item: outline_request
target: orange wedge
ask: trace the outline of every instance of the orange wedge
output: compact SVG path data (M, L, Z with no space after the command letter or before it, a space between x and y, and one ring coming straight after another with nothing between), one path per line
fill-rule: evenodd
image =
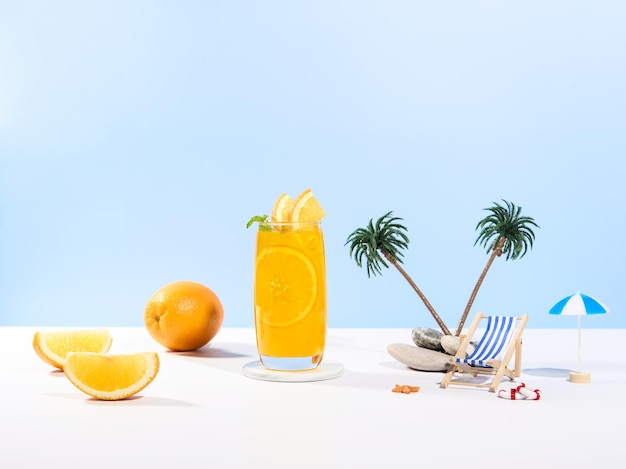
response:
M284 327L292 325L300 321L313 309L318 293L318 284L315 267L310 259L300 250L286 246L270 246L259 252L256 262L256 279L255 284L257 305L264 313L260 315L263 322L272 327Z
M318 201L315 197L310 189L306 189L294 200L290 215L290 220L296 222L306 222L319 221L325 216L325 212Z
M84 352L69 352L66 357L64 371L69 380L79 389L85 393L99 400L118 400L127 398L142 390L153 381L159 370L160 364L157 352L144 352L140 353L111 355L102 353Z
M35 332L33 340L33 347L38 356L47 363L59 369L63 369L66 355L70 352L97 352L102 353L106 352L110 349L112 342L112 337L108 330L104 329L88 329L86 330L64 330L44 332L39 331Z
M290 221L291 209L294 201L287 193L283 193L276 201L273 207L271 217L271 222L286 222Z

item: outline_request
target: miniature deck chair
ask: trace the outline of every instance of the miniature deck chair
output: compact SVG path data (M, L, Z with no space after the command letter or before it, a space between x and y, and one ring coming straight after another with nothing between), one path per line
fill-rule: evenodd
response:
M512 380L520 376L521 368L521 362L522 334L528 319L527 313L519 317L497 316L487 316L479 312L470 326L466 335L462 336L459 348L454 358L451 359L451 364L442 381L440 387L446 388L450 385L460 385L482 387L488 387L490 392L495 392L504 376ZM466 351L478 328L485 318L488 325L474 350L468 357ZM468 379L463 378L452 380L459 373L470 373L475 379L479 375L493 375L492 380ZM514 368L510 370L509 365L514 354L515 356Z

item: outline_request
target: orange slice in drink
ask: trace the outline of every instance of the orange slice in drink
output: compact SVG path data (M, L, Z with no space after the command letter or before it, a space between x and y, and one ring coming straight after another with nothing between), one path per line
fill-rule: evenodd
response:
M97 399L104 400L118 400L127 398L139 392L152 382L159 370L160 363L157 352L148 352L112 355L102 353L84 352L69 352L66 358L64 370L67 377L76 387L85 393Z
M262 310L263 323L271 327L287 327L300 321L310 312L314 305L318 294L318 285L315 268L310 259L303 253L295 248L284 246L271 246L262 250L257 257L256 266L255 295L256 307Z
M290 221L291 209L294 201L287 193L283 193L276 201L273 207L271 217L271 222L286 222Z
M318 201L315 197L310 189L307 189L299 195L296 198L293 202L290 215L290 221L305 222L319 221L325 216L325 212Z
M86 329L84 330L61 330L44 332L40 331L35 332L33 339L33 347L38 356L44 361L50 365L63 370L66 355L70 352L77 352L81 351L94 352L106 352L110 349L112 342L112 337L109 331L105 329Z

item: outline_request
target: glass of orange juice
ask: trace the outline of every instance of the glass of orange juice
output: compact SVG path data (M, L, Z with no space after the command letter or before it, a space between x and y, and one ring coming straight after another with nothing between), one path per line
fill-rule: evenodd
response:
M324 353L327 323L327 303L324 241L321 221L284 222L268 221L259 223L257 231L254 286L254 308L256 339L259 356L264 367L271 370L286 371L300 371L316 369L321 362Z

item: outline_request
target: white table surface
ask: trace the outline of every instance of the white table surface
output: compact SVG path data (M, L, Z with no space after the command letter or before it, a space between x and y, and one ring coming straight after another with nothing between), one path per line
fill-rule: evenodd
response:
M325 359L345 365L344 375L337 379L307 383L281 383L256 380L242 375L242 365L257 359L253 329L222 329L209 346L192 353L172 353L160 347L143 328L110 328L114 339L111 353L157 350L161 360L160 373L148 387L129 400L109 402L93 400L74 387L65 376L40 360L32 349L32 337L37 327L0 327L0 394L0 469L49 467L54 468L296 468L505 467L543 468L557 464L563 467L622 467L623 424L626 419L626 329L583 331L583 370L592 373L591 384L576 384L568 381L568 372L577 369L578 346L576 330L525 330L524 339L522 382L543 392L540 401L510 401L478 388L438 388L442 373L418 372L405 367L388 356L386 345L396 342L410 343L410 329L330 329ZM395 384L419 385L420 392L407 395L390 392Z

